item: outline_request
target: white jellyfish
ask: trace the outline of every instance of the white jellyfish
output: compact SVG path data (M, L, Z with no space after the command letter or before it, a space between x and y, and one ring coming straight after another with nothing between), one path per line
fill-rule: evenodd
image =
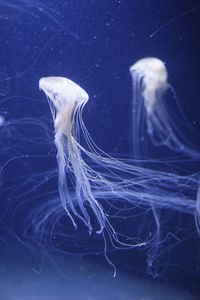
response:
M156 58L145 58L138 61L132 66L131 65L130 70L131 74L137 73L137 74L143 82L142 84L143 86L143 94L145 105L146 110L148 114L151 114L156 104L155 102L156 102L157 93L161 93L168 87L167 80L167 71L165 66L163 62L160 60Z
M71 219L75 228L77 227L75 218L79 219L88 227L90 235L93 228L89 214L89 210L92 210L96 218L99 228L96 233L103 233L105 228L113 240L119 242L114 230L105 213L102 206L94 195L98 189L103 198L105 193L110 194L114 194L119 191L123 182L120 182L119 187L117 180L119 177L113 175L116 182L111 182L104 177L102 172L98 172L91 168L82 158L82 152L94 162L105 168L108 166L119 169L121 165L111 158L101 157L95 150L95 145L91 139L84 125L82 118L82 109L89 99L88 95L80 86L68 79L63 77L48 77L46 78L41 78L39 82L39 86L45 93L48 99L54 121L55 133L55 142L57 149L57 158L59 174L59 191L62 204L63 207ZM92 152L89 151L82 147L78 141L79 123L87 142ZM76 197L71 198L72 190L75 190Z
M164 146L178 153L191 157L199 157L199 153L194 143L190 141L194 135L193 129L191 127L180 109L176 95L173 89L167 81L168 77L166 66L160 59L152 57L148 57L139 60L129 68L132 77L133 87L133 147L136 158L146 157L149 150L148 139L150 139L151 143L156 146ZM168 97L166 100L165 93L166 90L171 90L173 97L173 102L168 105Z
M112 189L114 188L115 184L110 187L108 182L103 177L88 166L82 158L81 151L87 153L94 161L98 159L98 155L90 153L79 144L78 137L79 121L84 128L82 121L82 110L89 98L87 93L79 86L67 78L59 77L46 77L39 80L39 88L43 90L48 98L54 122L55 132L55 144L57 148L57 157L59 177L59 192L63 208L71 219L75 228L77 228L77 220L81 220L89 229L89 234L91 234L93 228L89 214L89 209L94 213L98 226L97 233L102 233L105 243L105 256L108 262L115 268L111 261L108 258L106 252L107 243L105 237L105 229L109 236L111 243L117 242L121 246L130 247L130 245L120 242L114 229L108 219L104 211L102 206L94 195L92 188L99 188L103 198L103 187L106 191L106 187ZM72 189L75 189L75 196L72 197ZM139 243L131 246L140 246L144 243ZM87 136L87 130L83 129L85 135Z
M93 210L99 222L101 232L104 229L106 220L104 213L101 206L92 195L87 173L87 167L81 157L80 148L77 139L77 122L78 114L80 114L83 107L89 98L86 92L78 85L68 79L60 77L49 77L40 79L39 84L40 89L42 89L50 100L49 102L54 120L55 130L55 142L57 149L57 157L59 172L59 190L62 204L67 213L70 217L75 227L77 226L72 213L85 223L91 233L92 229L91 222L86 208L88 204ZM73 183L75 186L78 204L80 211L79 213L76 204L72 201L67 182L66 171L70 171L73 176ZM83 198L86 202L84 203Z
M159 209L163 208L194 215L195 202L187 191L188 186L192 184L194 191L196 188L198 180L195 175L181 176L175 173L166 172L153 170L146 165L145 167L134 164L132 160L123 160L113 158L98 148L91 138L83 122L82 115L82 111L89 98L88 95L80 86L68 79L63 77L47 77L40 79L39 86L45 93L49 102L54 122L55 132L55 142L57 149L57 155L59 183L59 190L62 206L72 221L75 228L77 228L79 221L83 222L89 230L90 235L94 228L98 227L96 232L102 234L105 242L105 247L104 251L107 261L112 265L106 254L107 240L116 248L131 248L143 246L150 247L153 245L153 249L148 256L148 264L150 269L159 255L159 248L162 243L162 236L160 228L164 220L162 219L160 224L160 216L155 209ZM116 232L110 220L116 218L128 220L132 215L134 209L141 209L143 215L149 214L153 215L156 226L156 231L155 235L151 234L145 239L141 238L137 233L131 237ZM51 222L54 229L56 227L56 223L63 214L53 206L54 201L50 201L34 211L31 218L36 220L45 214L37 212L45 209L49 206L47 210L46 217L31 224L35 224L34 232L46 233L46 223L50 222L52 214L56 213L55 221ZM81 145L78 138L81 131L89 149L88 150ZM27 230L31 225L27 225Z

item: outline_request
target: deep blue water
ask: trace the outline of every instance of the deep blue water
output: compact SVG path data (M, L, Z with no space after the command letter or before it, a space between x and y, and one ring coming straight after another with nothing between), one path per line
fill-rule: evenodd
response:
M27 247L15 235L19 236L23 240L23 218L41 201L40 196L50 193L57 195L57 179L45 181L51 170L56 170L56 149L54 145L54 129L49 107L44 94L39 91L38 84L40 78L46 76L64 76L76 82L87 91L90 97L83 114L85 124L96 144L107 153L117 157L131 157L132 152L131 135L132 84L129 67L140 58L154 56L159 58L166 63L170 84L174 87L182 109L197 135L200 129L199 112L200 87L199 83L200 51L199 21L200 11L199 1L117 0L99 1L95 0L47 1L21 0L0 1L0 42L1 46L0 65L0 113L5 119L4 126L0 127L0 164L3 168L0 179L2 261L0 271L6 273L4 287L1 299L51 299L47 296L41 296L37 283L39 279L33 276L30 287L9 276L19 269L21 278L27 274L22 267L32 260L32 266L28 270L38 268L44 256L42 250L36 250L32 244ZM150 280L156 285L161 283L168 287L177 288L200 299L200 287L199 254L200 244L193 217L175 212L166 223L171 212L167 210L162 213L165 220L166 232L175 227L179 228L180 243L170 248L171 240L168 241L168 251L162 257L160 274L156 279L147 273L145 250L111 251L110 255L118 270L131 278L139 278ZM111 283L110 288L113 292L126 279L113 284L112 271L102 255L94 255L103 249L102 242L99 237L88 237L87 231L82 228L79 233L75 233L70 222L63 222L63 231L69 234L68 242L63 241L62 249L67 252L86 254L94 253L86 256L89 262L108 268ZM103 295L99 298L98 289L90 297L86 294L75 297L57 298L52 299L100 299L131 299L123 290L116 294L111 294L105 289L107 296ZM129 233L133 227L141 231L136 218L128 223L121 224ZM14 296L9 290L15 290L18 284L30 294L25 298L20 298L20 291ZM164 299L149 290L149 297L142 298L142 294L132 299ZM97 274L93 275L92 286L104 276L99 276L97 267ZM198 162L189 166L190 172L198 172ZM56 272L59 266L50 271L52 266L50 262L46 269L47 273ZM85 267L85 277L90 276L92 267ZM184 299L181 295L174 298L169 295L167 299ZM16 260L14 264L7 263L16 255ZM36 204L29 204L28 198L34 199ZM39 292L32 295L31 290L35 288ZM47 282L44 289L53 284ZM80 262L86 257L79 255ZM184 163L179 166L184 172ZM102 282L101 291L105 287ZM40 182L45 183L38 187Z

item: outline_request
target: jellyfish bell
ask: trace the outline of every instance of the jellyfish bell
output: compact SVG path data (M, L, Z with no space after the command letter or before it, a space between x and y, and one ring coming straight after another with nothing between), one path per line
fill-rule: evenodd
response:
M45 92L46 96L50 99L49 103L52 111L53 116L55 116L54 106L57 112L56 117L56 127L62 126L60 127L65 126L65 130L69 139L70 134L71 120L72 113L75 108L81 105L83 105L88 101L89 97L87 93L78 85L72 81L66 78L62 77L53 77L49 77L41 78L39 82L39 88ZM50 104L53 103L53 106Z
M162 82L165 82L166 84L167 78L167 71L165 65L163 61L157 58L153 57L148 57L139 60L130 67L130 72L137 72L141 74L142 76L146 76L146 80L151 79L155 77Z
M45 93L51 100L54 104L57 110L59 110L61 105L62 109L63 108L67 106L74 105L78 102L81 103L85 103L88 101L89 97L87 93L77 84L70 80L64 77L55 77L51 76L53 77L45 77L40 79L39 84L39 88L43 90Z

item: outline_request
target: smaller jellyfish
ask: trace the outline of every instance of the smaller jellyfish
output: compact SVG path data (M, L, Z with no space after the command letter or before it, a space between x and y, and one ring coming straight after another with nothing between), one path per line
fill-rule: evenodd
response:
M143 81L142 86L143 84L143 92L142 94L144 98L144 103L147 113L147 114L151 114L156 104L157 99L157 94L160 93L160 96L164 90L168 87L167 78L168 77L166 68L164 63L160 60L156 58L151 57L149 58L145 58L138 61L132 66L131 65L130 70L131 74L137 73L136 76L139 76Z
M133 150L136 158L149 157L149 150L148 139L150 139L151 143L156 146L164 146L171 150L193 158L195 157L199 157L199 152L191 139L194 135L194 131L189 124L179 106L175 92L168 82L168 76L166 66L160 59L152 57L148 57L139 60L129 68L132 77L133 89ZM168 101L168 97L164 94L167 90L171 90L173 97L173 102Z

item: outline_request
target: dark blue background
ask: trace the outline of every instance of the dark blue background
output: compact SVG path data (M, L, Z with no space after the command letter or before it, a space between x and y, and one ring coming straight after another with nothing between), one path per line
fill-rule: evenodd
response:
M46 126L50 133L49 146L38 148L25 142L15 153L32 154L49 152L55 154L55 149L53 145L53 126L49 109L45 97L38 89L38 80L44 76L64 76L71 79L83 87L88 93L90 98L84 112L84 121L92 137L100 148L109 153L121 154L125 155L131 153L131 107L132 85L129 67L138 59L148 56L155 56L165 61L169 74L169 81L176 90L182 108L191 123L198 132L200 128L199 113L200 87L199 83L200 69L200 47L199 24L200 10L199 1L176 0L152 1L137 0L99 1L95 0L53 1L45 1L45 4L34 1L9 1L0 3L0 42L1 46L0 63L0 81L1 105L0 110L5 116L7 122L25 117L38 118L47 118ZM185 264L170 267L163 276L163 280L170 282L174 281L181 286L187 282L188 289L199 292L199 255L195 240L188 241L183 248L178 247L172 254L176 257L183 256L182 260ZM134 272L139 268L145 273L145 269L142 254L140 260L129 253L116 254L116 261L124 267L125 271ZM19 147L18 141L9 148L10 153L3 153L3 138L0 143L2 151L1 162L5 162L7 157L11 157L15 147ZM165 23L193 7L197 8L173 21L150 38L151 34ZM37 134L33 131L29 137L35 139ZM16 170L11 167L8 173L15 174ZM131 268L127 266L132 258L133 264ZM56 162L52 161L52 169ZM9 99L4 102L5 97Z

